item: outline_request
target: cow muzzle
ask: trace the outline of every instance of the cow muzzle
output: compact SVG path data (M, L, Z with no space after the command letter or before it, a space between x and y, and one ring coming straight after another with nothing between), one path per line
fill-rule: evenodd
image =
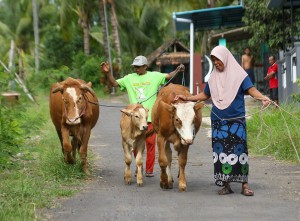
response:
M148 129L148 125L145 125L141 127L141 131L147 131Z
M193 139L187 139L181 138L181 143L184 145L189 145L193 144Z
M77 118L68 118L66 119L66 123L69 125L76 125L81 123L81 118L79 117L75 117Z

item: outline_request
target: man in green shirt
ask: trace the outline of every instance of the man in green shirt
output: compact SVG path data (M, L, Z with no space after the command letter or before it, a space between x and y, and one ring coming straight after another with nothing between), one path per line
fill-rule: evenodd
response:
M140 103L149 110L148 115L148 131L151 131L153 128L151 121L151 114L152 108L155 102L157 95L156 93L161 85L165 84L166 80L171 79L176 73L185 69L184 65L179 65L174 71L167 74L162 73L158 72L153 72L147 71L148 63L146 57L142 56L137 56L134 60L132 64L134 68L134 73L129 74L117 80L111 75L110 71L110 67L108 62L101 63L101 69L103 73L105 73L108 79L111 83L113 87L119 86L121 90L127 90L128 95L130 104ZM146 177L152 177L155 175L153 173L155 160L156 142L156 134L154 133L146 139Z

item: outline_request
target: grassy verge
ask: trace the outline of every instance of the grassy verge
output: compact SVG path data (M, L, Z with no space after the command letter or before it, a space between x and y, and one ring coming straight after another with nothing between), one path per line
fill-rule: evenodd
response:
M86 178L85 174L82 172L79 158L78 156L76 165L67 165L64 161L60 143L53 125L50 119L48 103L48 95L45 95L38 101L39 105L34 105L30 104L31 107L23 109L22 117L25 123L22 127L23 131L27 131L26 127L37 128L30 130L29 134L24 135L25 139L20 145L12 147L15 151L10 153L7 165L2 166L0 172L0 220L10 221L27 220L25 221L38 220L43 220L38 216L37 209L51 207L55 199L63 197L68 197L79 191ZM90 156L87 162L92 163ZM18 123L22 120L18 118ZM2 152L1 146L0 153Z
M299 128L300 122L300 113L299 108L295 105L285 105L278 109L271 107L264 111L262 115L258 114L253 115L253 117L247 121L248 140L249 149L253 154L274 156L277 159L281 160L285 160L294 162L299 163L297 154L300 155L300 132ZM253 113L258 110L252 109Z

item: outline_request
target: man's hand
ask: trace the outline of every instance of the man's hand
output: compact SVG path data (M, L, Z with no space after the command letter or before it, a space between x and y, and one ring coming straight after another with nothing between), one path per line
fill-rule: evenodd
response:
M110 66L108 62L106 61L107 62L103 62L100 64L100 68L102 72L106 74L110 73Z
M271 74L267 74L264 79L269 80L271 79L272 75Z
M185 66L182 64L181 64L176 68L176 72L183 71L185 70Z

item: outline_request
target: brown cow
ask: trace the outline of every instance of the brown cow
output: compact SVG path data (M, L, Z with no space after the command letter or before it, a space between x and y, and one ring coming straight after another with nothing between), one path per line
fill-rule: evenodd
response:
M187 88L183 86L174 84L170 84L159 92L157 99L152 110L152 124L157 134L158 152L158 160L161 168L160 185L162 189L169 189L173 188L173 178L171 173L172 151L170 147L171 142L178 154L178 163L179 167L178 182L178 191L186 191L185 167L187 162L187 155L189 146L193 143L194 138L200 127L202 119L201 109L203 105L200 103L181 101L179 100L174 103L174 98L176 94L182 94L187 96L191 96Z
M148 128L147 119L148 113L148 109L146 109L140 104L129 104L125 109L121 110L122 114L120 125L122 138L122 142L124 153L126 167L125 168L124 178L125 184L131 184L131 172L130 167L132 160L132 152L137 151L136 159L137 173L136 177L137 177L137 186L143 186L142 168L143 162L143 155L145 147L146 132Z
M90 138L91 130L95 125L99 116L99 109L98 100L95 93L91 88L91 82L87 83L79 79L74 79L69 77L64 81L52 85L50 95L50 113L52 121L55 127L62 146L65 162L72 164L75 163L76 157L76 149L78 149L80 156L83 170L88 176L89 174L87 163L87 150L89 138ZM72 136L72 140L70 144L69 136Z

